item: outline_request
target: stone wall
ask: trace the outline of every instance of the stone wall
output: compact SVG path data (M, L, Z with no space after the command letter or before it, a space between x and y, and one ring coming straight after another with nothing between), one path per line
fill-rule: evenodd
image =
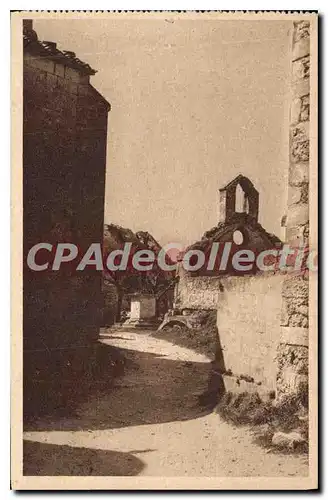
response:
M279 273L265 273L248 276L192 277L181 268L179 272L180 280L176 288L175 309L188 309L217 310L217 324L223 359L222 369L233 374L226 378L227 389L237 390L236 379L243 390L250 390L267 391L276 389L276 354L280 337L280 322L282 303L282 286L284 279L284 275ZM250 384L244 384L240 376L255 380Z
M309 174L310 140L309 136L310 112L310 23L306 21L294 22L292 40L292 47L291 94L292 100L290 110L290 158L288 184L288 202L286 232L286 243L296 247L309 244ZM283 284L282 294L281 337L277 353L277 383L278 399L288 394L296 394L304 389L307 383L308 375L308 312L309 290L308 274L301 271L298 275L292 274L287 274Z
M105 178L108 103L96 97L95 91L83 76L78 80L79 73L68 67L63 77L60 66L49 60L30 56L28 52L24 55L24 114L23 141L24 169L24 263L30 247L39 242L57 243L61 241L75 243L83 254L92 242L102 242ZM29 270L25 263L24 274L24 340L29 346L44 345L85 344L84 334L86 322L94 324L92 338L96 337L99 324L98 308L101 298L101 273L93 270L82 273L45 271L37 273ZM52 311L57 311L55 324L51 322Z
M105 181L108 104L89 83L89 76L31 52L28 44L24 50L23 83L23 157L24 259L23 278L24 294L23 301L24 377L25 389L44 384L44 380L57 380L57 390L61 385L61 380L70 378L69 372L83 372L90 363L90 353L87 349L97 337L101 320L100 314L102 305L101 286L101 272L93 270L78 272L72 267L62 267L60 271L31 272L26 263L27 255L31 247L37 243L46 242L55 245L59 242L69 242L77 245L82 255L92 242L102 242ZM28 393L24 391L24 398L28 398Z
M234 277L226 277L221 281L223 289L218 305L217 318L218 331L223 354L225 370L229 373L241 384L244 377L249 380L254 379L252 383L255 390L274 390L276 386L276 352L279 340L281 300L281 293L283 278L282 274L263 273L254 276ZM225 382L229 382L228 377Z
M179 281L175 288L174 308L179 309L193 309L216 310L217 308L221 293L220 291L222 279L216 276L202 276L196 277L192 276L185 271L181 265L179 265Z

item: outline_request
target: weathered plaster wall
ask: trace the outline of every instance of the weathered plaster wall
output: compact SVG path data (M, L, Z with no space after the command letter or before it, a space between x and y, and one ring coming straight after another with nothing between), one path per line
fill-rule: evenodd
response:
M286 242L294 246L307 245L309 238L309 204L308 200L310 143L309 133L310 115L310 25L308 21L294 22L292 41L292 81L291 90L292 100L290 110L290 157L288 187L288 203L286 233ZM308 310L309 290L308 275L304 273L297 274L287 274L283 284L282 296L281 337L277 353L277 383L278 399L287 394L294 394L300 392L307 385L308 377Z
M277 346L279 341L281 301L281 293L283 278L282 274L260 274L255 276L235 277L227 277L222 280L223 290L218 304L217 323L226 371L230 369L235 376L245 375L254 378L255 383L259 383L267 389L275 389L276 371L275 359Z
M282 285L284 278L282 274L265 273L249 276L192 277L180 269L180 281L176 288L175 307L179 309L217 309L217 323L220 341L223 352L223 357L225 370L231 370L236 379L241 375L254 378L255 383L259 382L263 389L270 390L276 388L276 354L280 337L280 324L282 301ZM260 390L259 386L253 384L254 388ZM249 385L246 389L250 389Z

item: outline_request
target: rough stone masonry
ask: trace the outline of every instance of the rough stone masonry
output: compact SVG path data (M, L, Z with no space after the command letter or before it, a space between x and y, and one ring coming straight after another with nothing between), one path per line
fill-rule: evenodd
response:
M310 109L310 23L306 21L294 22L292 44L292 100L290 110L290 156L288 182L288 200L286 234L286 242L294 246L309 245L309 204L308 200L309 182L309 163L310 143L309 139ZM308 390L308 345L309 281L308 271L300 274L287 273L282 286L282 293L281 338L277 350L277 397L282 399L285 395L298 394Z

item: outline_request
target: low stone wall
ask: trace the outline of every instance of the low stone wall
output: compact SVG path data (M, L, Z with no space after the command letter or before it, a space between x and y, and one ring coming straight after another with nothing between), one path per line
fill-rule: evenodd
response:
M222 279L217 277L193 277L189 275L181 269L179 272L180 279L178 284L176 285L175 294L174 307L178 309L200 309L209 310L213 309L216 310L220 299L222 284L221 286Z
M275 390L278 366L276 360L277 350L281 337L281 327L282 287L284 278L282 274L265 273L251 276L211 277L193 277L182 271L180 275L180 280L176 289L175 306L180 309L217 309L217 324L223 356L225 370L233 375L229 381L229 389L236 384L241 387L253 385L255 389ZM249 383L251 379L255 381Z
M280 337L281 294L283 274L262 274L261 275L240 277L228 277L221 280L223 288L218 305L217 320L218 331L224 358L225 369L235 377L238 383L242 381L244 377L248 380L254 379L254 383L260 386L264 386L269 390L274 390L276 386L276 352Z

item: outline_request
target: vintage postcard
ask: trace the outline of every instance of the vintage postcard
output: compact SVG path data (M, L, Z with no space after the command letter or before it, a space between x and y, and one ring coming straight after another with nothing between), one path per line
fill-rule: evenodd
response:
M12 489L17 490L163 490L309 490L318 488L317 288L318 260L317 227L317 27L317 12L56 12L12 12Z

